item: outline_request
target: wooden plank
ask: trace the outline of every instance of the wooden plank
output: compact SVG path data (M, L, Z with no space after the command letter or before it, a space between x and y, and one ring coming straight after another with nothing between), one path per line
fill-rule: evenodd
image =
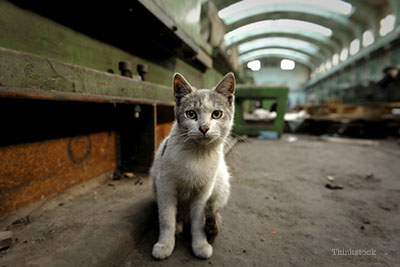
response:
M0 85L3 89L8 89L11 91L20 89L29 90L38 90L52 92L56 91L67 93L75 93L88 96L119 97L125 97L145 101L173 105L173 99L172 88L147 82L139 81L133 79L86 68L70 64L63 63L34 55L3 48L0 48Z
M48 91L39 89L8 88L0 86L0 98L28 99L48 100L61 101L73 101L86 102L109 103L118 103L141 104L161 104L167 106L174 106L174 103L170 102L164 102L156 100L152 100L139 98L124 97L118 96L93 95L89 95L80 93L72 93L53 90Z

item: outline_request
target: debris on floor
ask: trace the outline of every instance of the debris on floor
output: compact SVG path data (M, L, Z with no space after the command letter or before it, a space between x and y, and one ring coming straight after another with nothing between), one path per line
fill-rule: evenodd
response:
M330 142L346 144L350 144L366 146L379 146L380 144L380 142L379 141L364 139L349 138L337 137L325 136L321 136L317 137L313 136L309 138L312 140L314 140Z
M326 178L328 181L332 182L336 179L332 176L328 175Z
M1 231L0 234L0 250L4 250L8 249L12 245L14 238L14 233L11 231Z
M333 190L340 190L344 189L344 187L339 185L333 185L329 183L328 183L324 186L328 189Z
M294 142L295 142L299 139L297 137L293 136L289 136L285 139L289 142L291 143Z
M275 131L260 131L259 134L258 139L277 139L278 137L278 133Z

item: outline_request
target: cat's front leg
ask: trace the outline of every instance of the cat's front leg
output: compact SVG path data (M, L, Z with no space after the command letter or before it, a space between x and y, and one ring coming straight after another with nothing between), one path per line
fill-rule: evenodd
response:
M191 221L192 246L193 251L196 256L200 258L206 259L212 256L213 250L212 246L208 243L204 229L204 220L203 222L204 214L204 210L206 203L207 199L201 199L193 202L190 209Z
M153 247L152 254L155 259L161 260L166 258L170 256L174 248L175 242L176 215L177 207L177 202L174 190L166 188L165 184L165 187L161 189L159 186L157 193L157 200L159 216L159 226L160 230L159 239L157 243Z

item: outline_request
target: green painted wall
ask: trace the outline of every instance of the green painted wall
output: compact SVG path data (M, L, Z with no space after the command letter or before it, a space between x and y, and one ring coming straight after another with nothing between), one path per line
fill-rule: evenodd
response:
M218 83L223 77L224 76L214 69L207 69L204 75L204 88L210 89L216 86Z
M400 47L396 46L389 50L385 50L375 54L371 57L357 63L358 64L353 64L316 84L310 88L316 102L320 102L327 100L341 98L345 97L349 94L348 89L359 85L373 83L381 79L383 76L382 70L387 66L400 64ZM377 95L382 93L383 89L379 92L374 86L364 88L365 94L369 90L371 95ZM355 95L353 98L356 99Z
M107 71L111 69L116 73L119 73L118 66L118 61L130 61L132 64L132 71L135 72L137 64L147 64L149 69L146 78L147 81L168 86L171 86L174 72L178 72L184 75L192 85L201 88L205 87L217 82L220 75L214 70L208 70L204 73L188 64L177 58L174 70L168 70L158 65L128 53L120 49L91 38L53 21L27 10L22 9L9 2L4 0L0 0L0 47L8 48L33 54L63 62L74 64L102 71Z

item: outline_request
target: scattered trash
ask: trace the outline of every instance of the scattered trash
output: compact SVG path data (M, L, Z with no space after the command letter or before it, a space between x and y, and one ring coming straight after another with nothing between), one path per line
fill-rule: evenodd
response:
M118 169L112 174L112 178L110 179L115 180L120 180L122 178L122 174L120 170Z
M352 144L366 146L379 146L381 142L377 141L364 139L346 138L338 137L324 136L320 136L318 137L310 137L310 139L315 140L330 142L340 143L347 144Z
M29 215L25 216L27 217L20 218L12 222L12 224L13 226L26 225L30 223L31 223L31 219Z
M136 177L134 173L132 172L124 172L123 176L124 174L124 177L132 178Z
M12 231L1 231L0 234L0 250L5 250L9 248L10 248L13 242L14 234Z
M240 253L246 253L247 251L243 248L237 248L236 251L238 253L242 252Z
M278 137L278 133L275 131L260 131L259 134L258 139L277 139Z
M287 113L284 115L284 119L287 124L292 132L296 132L299 127L303 124L304 120L310 117L310 116L305 110L301 110L297 112L291 112Z
M332 176L329 176L329 175L325 178L329 181L332 182L336 179Z
M266 240L264 238L260 238L260 241L264 242Z
M31 238L31 244L39 243L46 240L46 238L44 237L39 237L37 238Z
M142 182L141 178L139 178L135 181L135 185L139 185L137 184L141 185L144 183Z
M306 119L310 117L310 113L309 115L305 110L301 110L297 112L289 112L284 115L285 122L286 121L293 121L302 120Z
M379 207L384 210L389 211L391 211L391 208L388 207L380 204Z
M275 111L271 111L264 109L260 108L256 108L252 113L246 112L243 115L246 121L247 120L272 120L276 119L277 115L277 112Z
M274 231L272 232L270 233L272 234L276 234L276 232Z
M299 139L297 137L293 136L288 136L287 139L288 142L295 142Z
M117 169L112 175L111 179L114 180L119 180L123 178L133 178L137 176L132 172L123 172L123 173L119 170Z
M367 174L366 177L368 179L369 179L374 177L374 173L372 172L371 172Z
M345 187L337 185L332 185L329 183L328 183L324 186L327 188L331 190L341 190Z

